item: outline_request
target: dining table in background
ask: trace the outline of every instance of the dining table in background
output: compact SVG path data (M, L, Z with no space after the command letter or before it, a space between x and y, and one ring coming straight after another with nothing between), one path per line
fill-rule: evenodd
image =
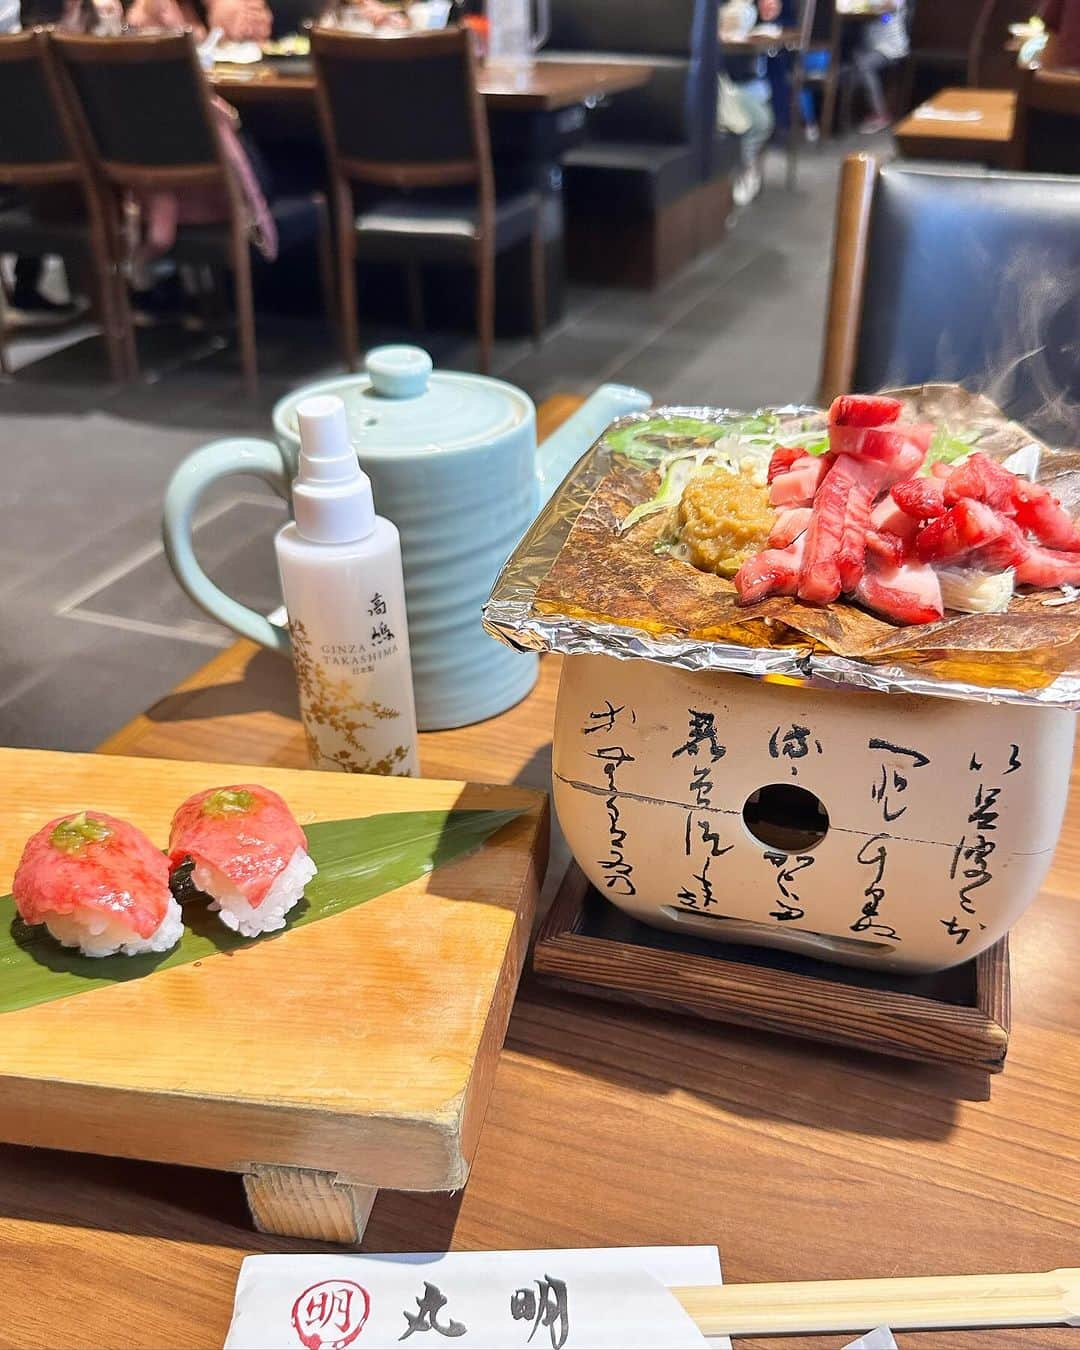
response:
M1043 893L1012 934L1013 1008L1011 1048L1005 1072L994 1079L555 992L528 975L519 990L470 1180L458 1195L379 1193L363 1247L375 1252L717 1243L728 1283L1048 1270L1074 1264L1080 1238L1080 985L1073 968L1080 945L1080 814L1073 804ZM249 1253L334 1250L250 1230L239 1176L171 1166L0 1146L0 1246L5 1262L0 1348L205 1350L225 1339L240 1262ZM291 668L283 659L242 641L230 647L100 747L108 753L224 762L305 767L307 760ZM425 775L547 787L559 659L546 657L535 690L513 710L480 725L420 737ZM921 1350L1070 1350L1075 1331L1041 1330L920 1333ZM738 1339L737 1350L837 1350L850 1336ZM569 414L581 400L565 395L540 407L541 436Z
M564 217L560 160L565 151L584 137L588 106L648 83L654 67L644 62L588 58L577 60L542 58L520 73L482 64L478 86L487 106L497 187L504 192L535 190L542 196L548 290L546 312L549 323L557 322L565 310ZM216 65L208 77L216 93L236 107L246 128L262 146L312 147L321 145L315 101L315 77L308 57L283 57L243 66ZM497 327L503 334L527 331L531 313L528 268L513 266L513 258L499 261L496 289ZM452 280L440 290L453 301L462 283ZM471 324L471 300L459 306Z
M976 162L1000 168L1016 168L1019 150L1016 137L1017 93L1012 89L950 88L939 92L896 125L893 133L901 154L910 158Z
M554 113L641 86L650 79L653 67L646 63L587 59L577 61L539 59L530 67L517 73L484 63L480 66L478 87L489 110ZM210 73L210 82L222 96L239 107L258 102L307 101L314 111L315 78L308 57L270 59L242 66L217 65Z

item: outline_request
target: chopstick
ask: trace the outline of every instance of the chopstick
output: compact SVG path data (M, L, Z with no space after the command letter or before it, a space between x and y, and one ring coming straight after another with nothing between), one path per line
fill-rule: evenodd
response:
M883 1323L896 1330L981 1328L1063 1324L1080 1325L1080 1269L1062 1269L1042 1274L1012 1274L692 1287L677 1287L670 1289L704 1335L770 1335L857 1332Z

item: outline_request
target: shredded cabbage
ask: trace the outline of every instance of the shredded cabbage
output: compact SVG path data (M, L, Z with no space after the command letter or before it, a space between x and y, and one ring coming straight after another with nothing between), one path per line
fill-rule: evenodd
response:
M658 512L676 506L697 467L697 459L688 457L675 460L668 465L663 477L658 491L653 498L635 507L623 520L619 528L621 532L627 530L643 519Z
M689 438L709 445L729 433L724 424L686 417L672 418L656 418L640 422L633 422L607 433L606 438L612 449L628 458L650 462L655 459L657 450L664 451L670 437Z
M951 433L947 425L944 424L937 429L932 439L924 462L920 472L923 476L929 475L931 467L934 463L941 462L950 464L957 463L972 453L979 434L978 430L960 434Z
M765 486L771 450L732 438L725 438L725 442L699 448L692 456L681 456L667 463L658 491L651 499L636 506L620 523L619 532L624 532L650 516L677 506L689 482L694 478L724 471L733 475L744 474L759 486Z

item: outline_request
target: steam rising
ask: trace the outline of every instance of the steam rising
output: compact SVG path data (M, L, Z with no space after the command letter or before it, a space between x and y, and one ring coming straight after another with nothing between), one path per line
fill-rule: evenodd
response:
M1026 246L1015 252L1006 265L1000 291L1002 349L999 360L987 370L982 390L998 404L1057 442L1076 446L1080 438L1080 266L1063 270L1060 256L1055 259L1048 251Z
M1077 250L1078 266L1066 266L1059 251L1026 244L1011 248L1003 259L1000 235L993 250L983 239L970 241L971 274L992 292L992 298L975 297L956 314L957 326L944 330L937 345L935 379L956 379L973 391L983 393L1006 412L1053 445L1080 446L1080 246ZM973 320L986 328L976 335L965 332Z

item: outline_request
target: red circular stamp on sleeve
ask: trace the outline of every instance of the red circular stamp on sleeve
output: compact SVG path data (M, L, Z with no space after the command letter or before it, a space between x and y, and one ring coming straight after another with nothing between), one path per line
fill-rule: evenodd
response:
M304 1290L293 1303L292 1324L301 1343L309 1350L343 1350L354 1342L367 1320L370 1310L370 1296L364 1288L350 1280L335 1279L319 1282Z

